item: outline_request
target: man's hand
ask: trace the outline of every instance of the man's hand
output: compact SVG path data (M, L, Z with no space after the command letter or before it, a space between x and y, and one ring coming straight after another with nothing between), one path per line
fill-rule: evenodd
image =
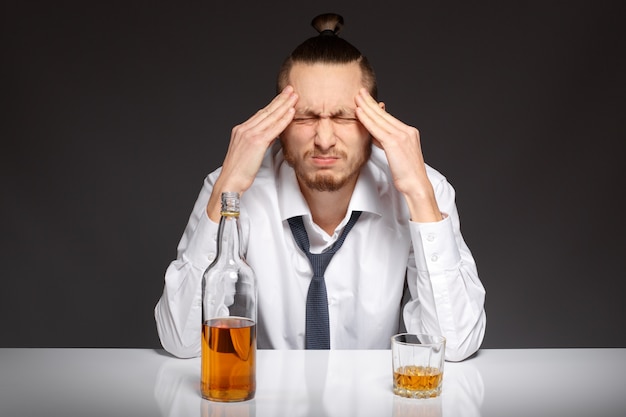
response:
M281 134L293 119L295 112L294 107L298 97L291 86L287 87L267 105L242 124L235 126L232 130L229 147L219 176L215 184L207 206L207 214L215 222L219 221L221 206L221 193L225 191L243 193L252 185L263 159L264 154L277 137Z
M426 169L421 148L419 131L415 128L405 124L385 111L383 103L377 103L364 87L355 98L357 106L356 113L359 120L372 136L374 144L384 150L391 170L395 187L404 195L408 205L412 220L418 222L432 222L441 220L442 216L440 212L434 195L434 191L426 173Z

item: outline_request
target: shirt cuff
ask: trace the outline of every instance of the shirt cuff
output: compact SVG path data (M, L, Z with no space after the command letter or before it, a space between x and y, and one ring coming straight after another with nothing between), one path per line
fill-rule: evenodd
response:
M189 239L189 243L183 255L183 256L189 260L194 267L205 270L215 258L217 245L216 242L219 224L214 222L210 219L205 211L203 211L197 225Z
M417 270L428 271L443 271L457 268L461 261L461 256L450 217L444 214L444 219L438 222L424 223L410 222L410 228L414 249Z

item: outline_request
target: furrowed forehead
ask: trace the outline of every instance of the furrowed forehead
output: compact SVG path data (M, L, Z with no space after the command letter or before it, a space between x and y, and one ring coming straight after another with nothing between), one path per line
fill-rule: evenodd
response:
M296 115L305 116L313 116L317 117L321 116L334 117L356 117L356 112L355 107L353 108L348 107L344 106L338 106L334 108L328 109L316 109L309 107L304 107L298 108L296 105Z

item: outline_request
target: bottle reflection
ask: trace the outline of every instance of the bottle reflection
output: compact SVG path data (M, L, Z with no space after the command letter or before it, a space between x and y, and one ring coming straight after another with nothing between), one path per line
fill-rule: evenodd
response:
M155 383L154 394L157 403L163 417L191 417L200 415L202 417L256 417L256 405L255 400L235 403L222 403L205 400L201 398L200 389L200 358L186 359L169 358L163 362L158 372Z
M249 401L229 403L222 403L209 401L203 399L201 402L201 417L256 417L256 404L254 399Z

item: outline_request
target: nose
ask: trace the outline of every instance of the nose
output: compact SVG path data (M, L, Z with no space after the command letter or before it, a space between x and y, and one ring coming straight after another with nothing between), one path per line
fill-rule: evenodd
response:
M322 150L326 150L332 148L336 142L336 138L333 123L331 119L327 117L320 117L317 122L316 126L315 145Z

